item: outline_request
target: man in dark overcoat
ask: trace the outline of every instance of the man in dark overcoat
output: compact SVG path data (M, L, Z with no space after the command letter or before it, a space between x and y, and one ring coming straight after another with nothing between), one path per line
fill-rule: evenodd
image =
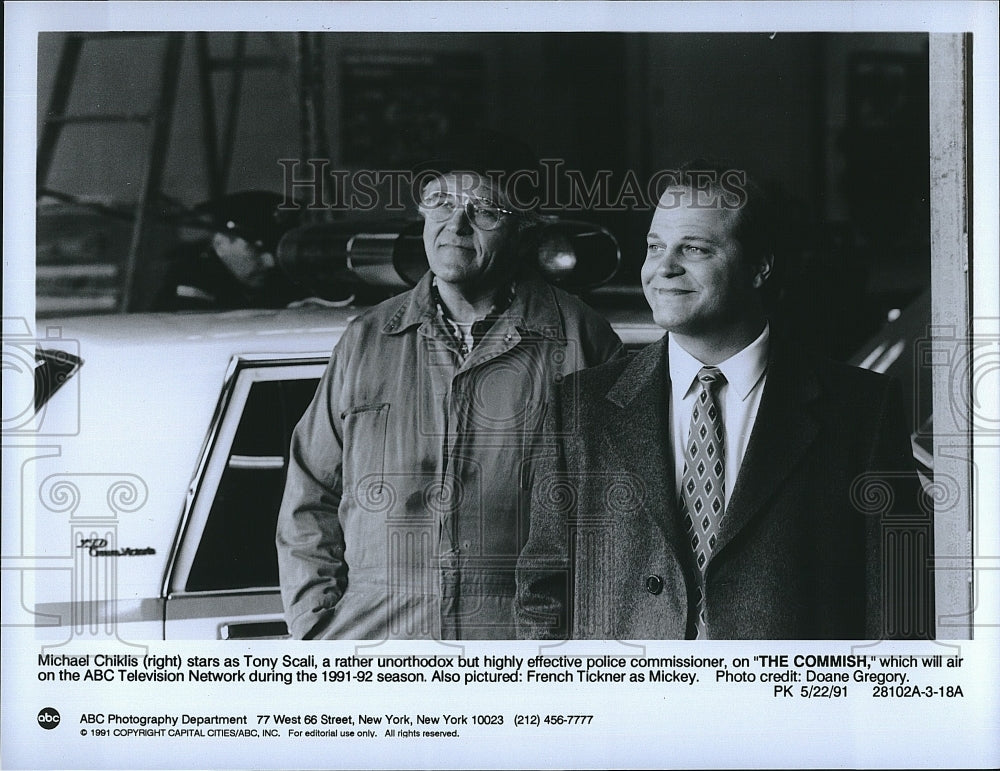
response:
M533 467L529 538L519 560L516 611L519 636L530 638L675 639L864 639L933 637L932 516L915 475L898 385L884 376L831 361L791 344L769 320L762 297L774 268L773 217L762 191L740 170L687 168L670 181L653 214L641 277L645 296L665 336L633 357L570 375L553 391L546 422L551 451L540 455Z

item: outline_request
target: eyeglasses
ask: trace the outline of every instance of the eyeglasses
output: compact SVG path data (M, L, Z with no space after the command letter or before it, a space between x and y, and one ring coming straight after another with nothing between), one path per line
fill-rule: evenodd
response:
M464 204L464 212L469 221L478 229L487 231L495 229L499 226L504 216L515 214L515 212L504 208L491 201L473 198L468 198ZM454 193L442 191L432 191L423 195L419 207L426 217L434 221L445 221L450 219L461 204Z

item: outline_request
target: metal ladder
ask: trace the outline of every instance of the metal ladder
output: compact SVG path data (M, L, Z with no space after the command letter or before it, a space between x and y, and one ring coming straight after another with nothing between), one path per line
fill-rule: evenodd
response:
M148 128L149 149L144 160L141 185L132 220L132 230L118 302L118 312L129 312L134 297L138 264L153 206L160 200L162 176L168 148L186 34L194 35L201 108L201 128L211 198L216 198L226 193L245 71L254 68L288 69L288 62L279 56L251 56L246 53L246 33L234 33L231 56L211 56L208 33L171 33L67 33L60 55L53 90L45 116L37 151L36 196L40 198L47 195L68 201L74 198L48 189L47 184L58 144L64 128L71 125L94 124L142 124ZM150 107L144 112L74 114L67 111L84 47L87 42L119 41L128 37L149 39L164 37L158 81ZM216 114L213 74L226 71L232 78L223 123L219 125ZM122 215L108 209L109 214Z
M120 312L126 312L131 304L139 256L151 204L158 197L171 126L179 73L184 33L68 33L61 52L52 93L40 137L37 156L36 193L38 197L52 193L46 187L56 149L64 128L70 125L95 124L142 124L148 127L150 149L145 160L118 304ZM158 86L153 104L147 112L108 113L68 113L67 109L72 93L78 67L85 43L106 40L120 40L126 36L149 36L160 35L165 37Z

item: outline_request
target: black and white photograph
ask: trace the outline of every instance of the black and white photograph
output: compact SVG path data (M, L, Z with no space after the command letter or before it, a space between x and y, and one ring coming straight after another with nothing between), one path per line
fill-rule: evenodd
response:
M3 378L3 763L11 768L766 767L993 767L998 761L998 500L997 3L855 3L24 3L6 3ZM727 730L697 715L727 714Z

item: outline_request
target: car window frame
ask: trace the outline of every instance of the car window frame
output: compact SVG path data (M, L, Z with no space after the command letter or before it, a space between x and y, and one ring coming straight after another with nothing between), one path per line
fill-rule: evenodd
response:
M209 427L198 458L193 476L186 492L184 507L172 545L163 581L161 595L166 601L179 598L270 593L278 591L278 586L267 586L189 591L186 586L227 465L253 384L264 381L320 378L330 357L327 353L280 355L268 354L239 354L231 359Z

